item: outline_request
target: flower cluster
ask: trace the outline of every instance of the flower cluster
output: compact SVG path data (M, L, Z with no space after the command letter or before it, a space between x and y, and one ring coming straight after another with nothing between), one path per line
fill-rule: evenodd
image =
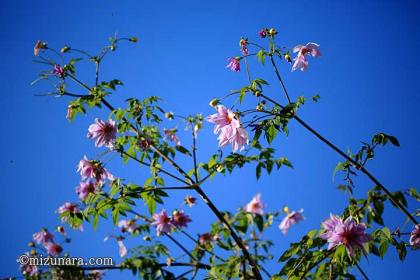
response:
M48 254L52 255L53 256L58 256L62 251L62 247L56 243L54 241L54 236L49 232L45 229L40 229L42 230L33 234L33 240L38 244L39 244L43 245Z
M412 232L410 233L410 237L409 242L413 250L414 249L420 249L420 224L417 224Z
M157 213L153 215L153 220L152 225L156 226L156 232L159 237L162 233L169 233L173 230L177 228L187 227L187 224L192 221L189 216L184 213L184 211L180 210L174 210L172 214L172 216L168 216L165 210L163 210L159 213Z
M231 143L233 152L242 151L249 141L248 133L242 126L240 122L239 117L229 109L228 109L222 105L215 105L216 113L206 117L206 121L215 124L214 133L217 134L220 132L220 134L218 138L219 142L219 147L223 147L229 143Z
M350 217L343 221L342 218L331 214L329 219L325 220L322 225L325 231L320 237L325 240L327 240L329 244L328 249L330 249L334 247L342 244L346 246L347 251L350 256L355 256L355 250L358 249L364 250L363 244L371 240L370 235L365 233L366 225L362 223L358 223Z

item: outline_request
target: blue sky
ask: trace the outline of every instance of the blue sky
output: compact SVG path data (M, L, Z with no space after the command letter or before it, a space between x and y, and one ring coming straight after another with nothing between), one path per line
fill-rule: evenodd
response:
M58 48L66 43L93 52L106 43L107 38L117 32L122 36L137 36L141 42L136 45L125 45L104 63L103 79L118 78L125 84L110 101L121 107L125 98L158 95L165 99L164 107L181 114L201 113L205 115L213 113L207 101L247 84L244 73L235 74L225 68L227 57L238 54L238 40L242 35L253 41L259 40L256 32L263 26L278 28L278 44L290 46L311 41L321 44L323 58L310 60L310 71L290 73L290 65L281 64L280 70L292 96L321 94L319 104L307 104L300 112L301 117L343 149L359 147L361 141L369 140L374 133L382 131L398 137L402 148L385 147L377 153L377 159L368 166L390 190L419 186L418 165L420 134L416 128L420 120L418 109L420 87L418 81L420 38L420 5L414 1L292 1L38 1L18 1L6 0L0 2L0 60L2 64L0 79L1 87L0 102L2 110L0 147L2 156L0 161L2 197L0 205L1 235L0 277L17 275L16 257L27 249L26 244L34 232L44 226L53 229L59 222L54 212L64 201L76 199L74 189L80 178L75 171L76 164L84 154L94 158L101 153L85 136L88 125L98 116L105 117L107 113L95 110L69 124L65 118L67 99L34 96L48 89L47 85L29 86L41 67L32 62L34 41L41 39ZM275 256L311 229L316 228L332 212L340 212L348 198L335 188L340 180L332 181L332 169L341 158L294 122L289 137L280 136L274 144L280 155L287 156L296 167L292 170L283 169L257 182L252 168L243 169L228 177L218 177L203 188L220 208L232 211L248 202L256 192L261 192L268 210L278 209L287 204L293 209L305 208L306 221L296 226L284 237L275 226L266 236L278 244L272 252ZM75 257L111 256L119 261L115 242L103 243L103 236L113 232L109 222L103 221L95 232L88 224L84 233L71 232L72 242L67 248ZM402 276L411 280L418 272L419 252L410 251L404 263L399 262L397 254L392 249L383 262L374 256L361 264L371 279L395 279ZM201 203L189 212L195 222L190 228L191 233L202 232L214 217ZM108 165L112 173L134 181L143 179L142 171L132 164L123 166L116 157ZM216 138L211 132L211 126L207 125L199 139L199 159L204 160L216 150ZM280 89L269 69L251 62L251 74L267 79L271 84L267 92L270 96L281 98ZM384 219L391 226L401 226L406 218L388 205ZM360 175L355 192L361 197L372 184ZM186 193L174 193L166 208L176 207ZM86 64L81 74L92 82L94 69ZM111 272L108 279L122 279L120 272ZM274 263L269 265L270 271L278 271L281 265ZM128 244L135 245L137 240L129 240Z

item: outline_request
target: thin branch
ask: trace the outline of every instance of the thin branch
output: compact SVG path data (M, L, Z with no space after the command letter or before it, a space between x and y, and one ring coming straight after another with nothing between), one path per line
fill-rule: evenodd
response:
M192 260L196 260L196 258L191 254L189 250L188 250L179 242L169 234L165 233L163 234L166 236L185 252Z
M320 134L300 118L296 114L292 117L305 128L313 134L319 139L351 163L355 167L363 173L372 181L385 192L389 199L415 224L418 224L417 220L413 217L409 211L397 200L392 196L391 192L372 175L366 168L362 166L353 159L346 154L336 146ZM261 93L261 96L281 108L285 108L281 104L266 96Z
M363 276L365 280L369 280L369 279L365 273L359 265L358 263L355 263L356 266L359 271Z

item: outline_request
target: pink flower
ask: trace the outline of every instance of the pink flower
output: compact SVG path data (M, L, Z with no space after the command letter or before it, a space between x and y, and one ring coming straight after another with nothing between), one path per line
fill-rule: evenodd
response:
M119 220L118 226L122 232L126 232L133 233L137 228L137 224L136 226L135 220L121 220L120 222Z
M302 210L298 211L300 212L294 211L293 211L286 216L282 221L279 226L279 227L283 234L287 234L288 231L291 226L298 223L299 222L304 220L304 216L301 213L304 211Z
M70 104L67 108L66 119L70 121L72 119L73 115L73 108Z
M42 230L33 234L33 240L37 242L39 244L44 244L48 242L52 242L53 240L53 235L45 229L42 229Z
M365 233L366 226L363 223L359 224L350 217L348 217L343 223L342 219L336 216L331 216L331 218L327 220L323 223L323 226L326 231L323 235L319 236L329 242L328 250L336 246L343 244L346 246L347 251L350 256L354 256L355 252L355 249L360 249L364 251L363 244L367 242L371 239L370 235Z
M39 55L41 49L45 49L47 48L47 44L46 43L41 41L42 40L38 40L35 45L34 48L34 55L37 56Z
M158 236L159 236L163 233L170 233L174 227L174 226L171 222L171 217L168 216L165 210L163 210L159 213L157 213L153 215L153 220L154 220L151 224L155 226L156 226L156 231Z
M179 139L176 134L177 130L175 129L165 129L163 130L164 134L164 137L169 139L170 141L175 142L176 146L180 146L181 145L181 141Z
M92 270L94 271L89 272L88 277L88 279L95 280L102 280L103 278L104 272L102 271L96 270Z
M59 65L60 64L55 64L53 67L53 74L61 78L63 78L65 76L65 72L64 68Z
M80 182L80 185L76 187L76 189L75 190L81 200L83 200L87 198L90 193L95 193L96 189L96 184L91 181L87 181L89 182Z
M192 221L191 220L188 215L184 214L184 211L180 210L181 211L176 210L174 211L173 212L171 222L175 227L179 228L183 227L187 227L187 224Z
M199 236L199 244L203 246L205 246L207 244L212 243L210 242L214 241L214 236L210 233L204 233Z
M230 58L228 59L229 63L226 67L226 68L230 68L231 70L235 72L239 72L240 70L240 58L236 57L234 58Z
M218 112L205 118L207 121L215 124L214 133L217 134L220 132L220 134L218 138L219 142L219 147L225 146L229 143L233 144L232 145L233 153L239 150L242 151L248 142L248 135L245 129L241 127L240 121L236 115L233 112L222 105L216 105L215 108Z
M420 249L420 224L417 224L412 232L411 232L409 241L411 246L412 246L412 249Z
M109 120L106 122L97 118L96 117L95 122L95 123L90 125L88 129L87 137L91 139L95 139L96 138L95 146L98 147L106 146L107 147L111 147L116 138L117 130L115 123L113 120Z
M29 263L25 264L21 264L19 268L23 275L27 277L28 276L34 276L38 274L38 267ZM29 257L30 257L30 255L27 251L25 254L26 255Z
M123 242L123 237L119 236L111 235L104 237L104 242L108 241L110 237L111 238L115 238L117 242L117 244L119 248L119 253L120 257L124 257L127 253L127 250Z
M98 183L102 184L104 183L106 179L113 180L114 180L114 176L110 173L103 167L101 162L92 160L88 160L86 156L84 156L84 158L79 162L77 172L80 172L82 179L91 178L95 178Z
M315 43L309 43L305 45L307 46L299 45L295 46L293 49L293 53L298 53L294 60L295 61L292 68L292 71L296 71L294 70L299 69L304 72L307 68L308 66L308 61L307 61L305 56L309 55L315 57L321 56L321 53L319 49L319 45Z
M245 56L249 55L248 44L248 40L245 38L241 38L240 42L239 43L240 48L241 46L241 51L244 56Z
M118 237L117 242L119 249L119 253L120 257L124 257L127 253L127 250L121 238L119 238Z
M45 244L45 248L47 251L47 253L53 256L58 256L62 251L63 250L61 246L57 244L52 242L49 242Z
M73 213L79 212L79 209L76 204L69 202L67 202L58 208L57 213L62 214L67 212L72 213Z
M258 193L256 196L254 196L252 200L246 205L245 210L245 211L250 213L262 215L264 214L263 207L264 207L263 203L261 199L261 194Z
M267 32L265 28L263 29L262 29L258 32L260 33L258 33L261 38L265 38L267 36Z

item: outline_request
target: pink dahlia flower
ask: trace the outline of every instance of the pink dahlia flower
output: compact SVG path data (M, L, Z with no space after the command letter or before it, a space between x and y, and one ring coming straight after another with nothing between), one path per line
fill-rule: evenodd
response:
M119 220L118 226L122 232L126 232L133 233L137 228L137 223L136 225L135 220L121 220L120 222Z
M241 38L240 42L239 43L241 50L242 54L245 56L249 55L248 44L248 39L244 38Z
M181 141L180 140L176 134L177 129L165 129L163 130L164 134L164 137L168 139L176 144L176 146L180 146L181 145Z
M89 182L80 182L79 186L77 186L75 190L81 200L83 200L87 198L90 193L95 193L96 189L96 184L91 181L87 181Z
M82 179L92 178L97 179L95 180L101 184L105 183L105 179L114 180L114 176L110 173L103 167L101 162L93 160L88 160L86 156L84 156L84 158L79 162L77 172L80 172Z
M227 66L226 67L226 68L230 68L231 70L235 72L239 72L240 70L240 59L237 57L233 58L229 58L228 60L229 62Z
M175 227L179 228L183 227L187 227L187 224L192 221L189 216L184 213L184 211L180 210L181 211L176 210L174 211L173 212L171 222Z
M297 55L294 59L294 63L292 67L292 71L296 71L294 70L299 69L304 72L308 67L308 61L306 60L306 56L318 57L321 56L321 51L320 53L319 45L315 43L309 43L304 46L302 45L298 45L293 48L293 52L298 54Z
M263 203L261 199L261 194L258 193L256 196L254 196L252 200L246 205L245 210L245 211L250 213L262 215L264 214L263 207L264 207Z
M39 244L45 244L48 242L52 242L53 240L53 234L52 234L45 229L42 229L42 230L33 234L33 240L37 242Z
M23 275L27 277L28 276L34 276L38 274L38 267L34 265L32 265L28 263L29 264L21 264L19 268ZM29 252L25 252L25 255L30 256Z
M214 133L217 134L220 132L220 134L218 138L219 142L219 147L223 147L229 143L231 143L233 151L234 152L243 150L246 144L248 144L249 140L247 131L241 127L240 121L236 115L233 112L222 105L216 105L215 108L218 112L206 117L206 120L211 123L215 124Z
M113 120L109 120L106 122L100 119L96 118L94 123L89 126L88 130L87 137L91 139L96 139L95 146L98 147L106 146L107 147L111 147L116 138L117 130L115 122Z
M367 242L371 239L370 235L365 233L366 225L362 223L359 224L350 217L348 217L343 223L342 219L336 216L331 216L331 218L327 220L323 223L323 227L327 231L320 237L328 241L329 244L328 249L332 248L339 245L344 244L350 256L354 256L356 248L364 251L363 244Z
M58 64L55 64L53 67L53 71L52 69L53 74L61 78L63 78L65 74L65 71L63 67Z
M57 244L52 242L49 242L45 244L45 248L48 254L52 255L53 256L58 256L62 251L63 250L61 246Z
M282 221L279 226L279 227L283 234L287 234L291 226L298 223L299 222L304 220L304 216L301 214L303 211L303 209L299 211L293 211L287 214L287 215Z
M411 232L409 241L411 246L412 246L412 249L420 249L420 224L417 224L412 232Z
M157 213L153 215L153 221L151 224L155 226L156 226L156 232L159 237L162 233L170 233L174 227L174 226L171 221L171 217L167 215L166 211L164 210L163 210L159 213Z
M57 213L61 214L66 212L73 213L79 212L79 209L76 204L69 202L67 202L58 208Z

